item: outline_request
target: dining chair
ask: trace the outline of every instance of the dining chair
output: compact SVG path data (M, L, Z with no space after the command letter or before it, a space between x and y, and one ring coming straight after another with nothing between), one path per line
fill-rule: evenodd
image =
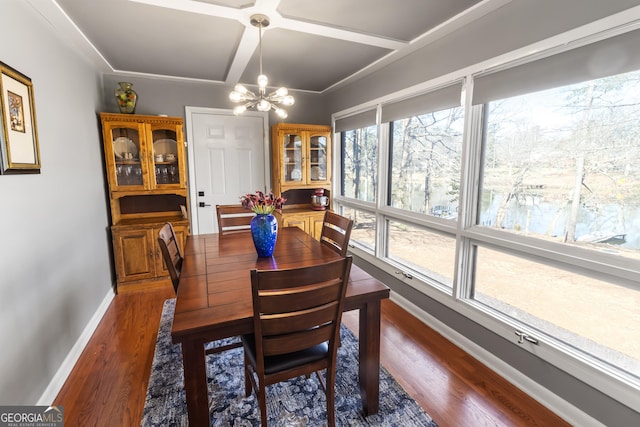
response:
M160 247L164 262L169 273L175 293L177 294L179 283L181 270L183 261L183 257L178 244L173 226L169 221L160 228L158 235L158 243Z
M321 228L320 242L333 250L342 256L346 255L351 232L353 225L353 220L339 215L331 211L327 210L325 213L322 229Z
M328 426L333 427L335 423L335 386L338 340L345 295L353 257L344 258L326 263L297 268L274 270L251 270L254 333L242 336L245 356L245 397L255 392L260 406L262 427L267 427L266 386L304 375L308 378L312 373L316 374L326 394ZM319 374L320 370L326 370L325 379Z
M250 222L256 214L252 211L244 207L240 204L235 205L216 205L216 211L218 226L218 232L221 234L227 234L241 232L250 231Z
M178 292L183 261L183 257L178 244L173 226L169 221L160 228L158 235L158 241L164 261L170 276L176 296ZM213 354L242 346L242 342L239 340L226 344L222 345L208 345L205 349L205 354Z

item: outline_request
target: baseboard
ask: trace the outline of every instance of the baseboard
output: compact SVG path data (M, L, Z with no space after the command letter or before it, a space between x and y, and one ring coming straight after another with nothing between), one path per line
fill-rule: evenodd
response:
M82 333L60 366L38 401L37 405L47 406L51 405L54 401L83 351L102 319L115 295L113 291L109 290L107 294L84 329Z
M408 300L392 291L390 299L394 302L463 350L468 353L512 384L552 411L572 425L587 425L596 427L604 425L581 410L529 378L491 353L449 327Z

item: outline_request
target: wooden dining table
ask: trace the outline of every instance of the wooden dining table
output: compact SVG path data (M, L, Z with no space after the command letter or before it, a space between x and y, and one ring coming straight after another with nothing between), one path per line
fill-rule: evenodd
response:
M173 343L181 343L188 418L191 426L209 426L209 400L205 364L205 344L211 341L253 333L253 315L250 273L252 269L267 270L299 267L328 262L341 257L295 226L279 229L276 246L272 256L263 258L257 256L250 233L192 235L186 239L182 269L171 334ZM379 405L380 327L381 300L389 297L390 289L353 263L343 311L359 310L359 384L364 415L377 414Z

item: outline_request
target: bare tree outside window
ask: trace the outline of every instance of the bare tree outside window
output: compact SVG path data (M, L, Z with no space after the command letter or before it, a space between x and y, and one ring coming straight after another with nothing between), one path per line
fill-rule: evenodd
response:
M622 254L640 254L640 166L637 161L640 156L640 128L637 124L640 116L640 71L493 102L488 105L487 133L483 176L481 225L574 244L613 244Z
M392 141L392 165L390 195L390 205L405 210L453 219L457 219L458 196L460 176L460 163L462 147L463 111L462 106L394 121L391 125Z
M377 160L378 138L376 125L363 128L342 132L342 163L343 167L342 180L342 195L364 201L374 202L377 188Z

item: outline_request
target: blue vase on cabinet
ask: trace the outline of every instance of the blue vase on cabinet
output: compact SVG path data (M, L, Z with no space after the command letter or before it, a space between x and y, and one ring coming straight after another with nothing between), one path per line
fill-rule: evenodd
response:
M277 238L278 226L277 219L271 214L257 214L251 221L251 233L256 251L259 257L271 257L274 250Z

